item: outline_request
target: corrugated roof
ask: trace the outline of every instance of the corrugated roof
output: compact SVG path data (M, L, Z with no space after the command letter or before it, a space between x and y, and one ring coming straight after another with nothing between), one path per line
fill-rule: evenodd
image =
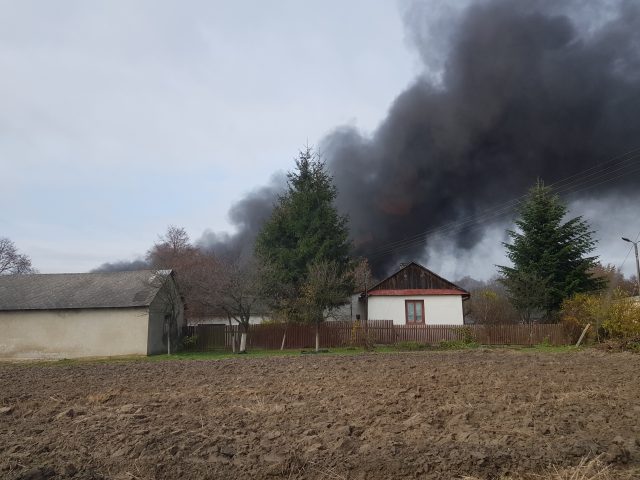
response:
M153 279L157 274L169 275L172 271L137 270L139 271L114 272L49 274L9 275L0 275L0 310L41 310L97 308L148 307L163 283Z

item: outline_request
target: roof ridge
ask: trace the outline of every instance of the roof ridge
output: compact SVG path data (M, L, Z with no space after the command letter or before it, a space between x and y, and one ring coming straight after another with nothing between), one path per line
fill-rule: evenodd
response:
M10 275L0 277L0 310L44 310L98 308L114 308L148 306L168 282L169 277L174 278L172 270L157 270L146 269L116 272L66 273L50 274Z
M460 287L454 283L448 280L434 272L426 267L415 261L410 261L399 269L386 277L378 283L367 289L367 291L373 290L386 281L392 277L398 274L412 265L412 264L432 274L441 280L453 286L466 294L471 294L465 289Z

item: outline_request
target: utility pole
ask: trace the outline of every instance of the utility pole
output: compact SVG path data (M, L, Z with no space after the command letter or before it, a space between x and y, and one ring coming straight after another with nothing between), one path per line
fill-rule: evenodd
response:
M638 255L638 243L637 241L633 241L625 237L622 237L622 240L633 244L634 245L636 262L637 276L638 294L640 297L640 261Z
M366 325L366 323L368 319L368 287L367 283L368 279L368 272L365 271L364 287L365 305L364 319Z
M365 272L364 290L365 296L365 314L364 318L365 332L365 346L367 345L369 337L368 336L369 331L368 330L368 268Z

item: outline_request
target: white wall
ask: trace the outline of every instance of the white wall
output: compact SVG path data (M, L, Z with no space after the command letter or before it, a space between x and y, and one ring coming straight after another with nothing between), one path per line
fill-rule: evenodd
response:
M0 358L30 359L35 358L71 358L97 356L140 355L147 355L148 325L148 308L120 308L22 311L10 312L0 311Z
M350 297L349 303L343 305L337 309L333 312L333 316L328 320L355 321L357 317L355 316L360 315L362 320L364 319L363 302L359 302L359 294L355 294Z
M189 325L207 324L218 324L229 325L228 317L207 317L191 318L187 321ZM269 317L260 315L250 315L249 321L251 325L257 325L269 320ZM238 325L238 323L232 318L232 325Z
M369 320L393 320L393 324L402 325L406 324L405 304L405 300L424 300L425 314L425 325L463 325L462 297L457 295L439 295L437 296L370 296L368 300Z

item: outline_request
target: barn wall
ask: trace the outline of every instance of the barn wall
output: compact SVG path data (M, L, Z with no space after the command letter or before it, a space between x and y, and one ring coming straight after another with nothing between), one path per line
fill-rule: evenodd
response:
M455 295L442 295L438 296L373 296L368 298L369 320L393 320L393 324L402 325L406 324L405 305L405 300L424 300L425 314L425 323L428 325L463 325L463 320L462 301L461 296Z
M144 308L118 308L63 310L42 310L34 311L0 312L0 358L28 359L33 358L72 358L98 356L137 355L147 355L148 308Z
M151 303L149 310L149 323L146 353L150 355L155 354L167 353L167 338L165 330L165 316L168 311L167 306L170 302L175 303L179 313L178 314L177 324L172 334L172 340L173 344L170 351L176 352L181 338L182 328L185 324L184 317L184 307L179 293L171 277L162 289L161 289Z

